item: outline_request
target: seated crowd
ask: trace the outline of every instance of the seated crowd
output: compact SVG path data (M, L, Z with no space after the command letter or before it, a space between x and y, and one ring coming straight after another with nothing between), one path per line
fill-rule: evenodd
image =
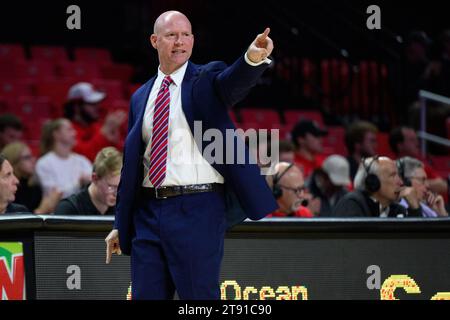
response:
M371 123L364 121L357 121L346 129L345 142L348 152L347 158L334 154L326 156L323 152L322 139L328 132L310 120L301 120L291 131L292 144L288 141L279 141L279 157L281 162L274 166L274 174L266 179L279 205L279 210L270 217L448 217L448 211L445 201L448 197L448 185L447 178L441 177L420 155L418 138L413 128L403 127L394 128L389 135L389 143L395 160L385 155L377 155L377 128Z
M116 111L104 116L105 121L100 120L100 102L105 98L105 94L95 90L90 83L78 83L70 88L65 109L66 118L52 119L43 124L40 145L40 155L37 160L30 147L23 140L24 127L21 122L15 115L7 114L0 116L0 213L14 213L57 214L71 215L76 214L115 214L116 196L122 162L121 150L124 136L121 128L126 118L125 111Z
M418 138L413 128L407 127L394 128L389 137L391 153L378 155L377 128L373 123L358 120L346 128L344 143L348 152L347 156L324 153L323 139L329 132L313 121L302 119L291 130L291 141L282 140L279 144L279 162L272 167L274 174L265 177L280 208L267 217L445 217L449 215L445 202L448 197L448 177L441 177L420 155ZM123 125L126 120L125 111L115 111L100 117L100 104L106 94L95 90L89 83L79 83L70 88L65 106L65 118L52 119L45 123L42 129L40 145L40 155L37 160L31 147L24 142L22 136L23 127L20 119L10 114L0 116L0 213L30 212L40 214L83 215L114 215L117 191L122 163L121 150L123 146L124 134ZM267 145L260 143L259 148L269 149Z

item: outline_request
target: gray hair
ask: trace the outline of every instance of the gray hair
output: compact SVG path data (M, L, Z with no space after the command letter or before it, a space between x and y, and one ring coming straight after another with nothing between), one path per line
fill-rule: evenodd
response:
M402 179L407 178L409 178L408 179L412 177L415 170L420 168L424 168L424 167L423 163L419 160L418 159L406 156L401 158L397 160L397 164L402 163L403 168L403 172L401 173L399 169L399 175L400 175Z
M354 189L357 190L362 191L366 191L365 180L369 173L370 174L374 174L378 176L379 168L379 158L373 157L369 157L371 158L366 158L362 160L360 164L357 172L354 179Z
M291 164L292 163L286 162L280 162L273 165L272 164L272 168L271 172L275 173L272 175L266 175L266 181L271 189L272 188L273 188L275 176L280 176L280 173L284 172Z

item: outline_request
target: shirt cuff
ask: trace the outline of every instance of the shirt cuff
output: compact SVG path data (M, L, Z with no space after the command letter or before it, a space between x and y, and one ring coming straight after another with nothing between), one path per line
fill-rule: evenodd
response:
M244 56L245 60L249 65L254 66L258 66L264 63L269 64L273 61L272 60L268 58L266 58L263 60L257 63L255 63L251 61L250 60L247 55L248 53L246 52Z

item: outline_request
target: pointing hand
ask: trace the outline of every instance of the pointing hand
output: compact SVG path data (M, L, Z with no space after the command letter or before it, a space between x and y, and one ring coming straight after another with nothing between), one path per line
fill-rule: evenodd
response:
M252 42L247 51L247 56L249 60L255 63L261 62L269 56L274 48L272 39L268 35L270 31L270 28L266 28L262 34L258 34L254 41Z

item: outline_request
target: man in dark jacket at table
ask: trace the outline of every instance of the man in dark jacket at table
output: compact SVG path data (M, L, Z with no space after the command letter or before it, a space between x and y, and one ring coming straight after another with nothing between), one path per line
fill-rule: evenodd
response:
M362 160L354 180L354 185L355 191L349 193L340 200L335 207L333 212L333 216L340 217L421 217L422 214L419 200L413 188L404 186L399 176L397 167L394 161L387 157L382 157L376 156ZM408 209L402 207L398 202L403 197L408 203Z

